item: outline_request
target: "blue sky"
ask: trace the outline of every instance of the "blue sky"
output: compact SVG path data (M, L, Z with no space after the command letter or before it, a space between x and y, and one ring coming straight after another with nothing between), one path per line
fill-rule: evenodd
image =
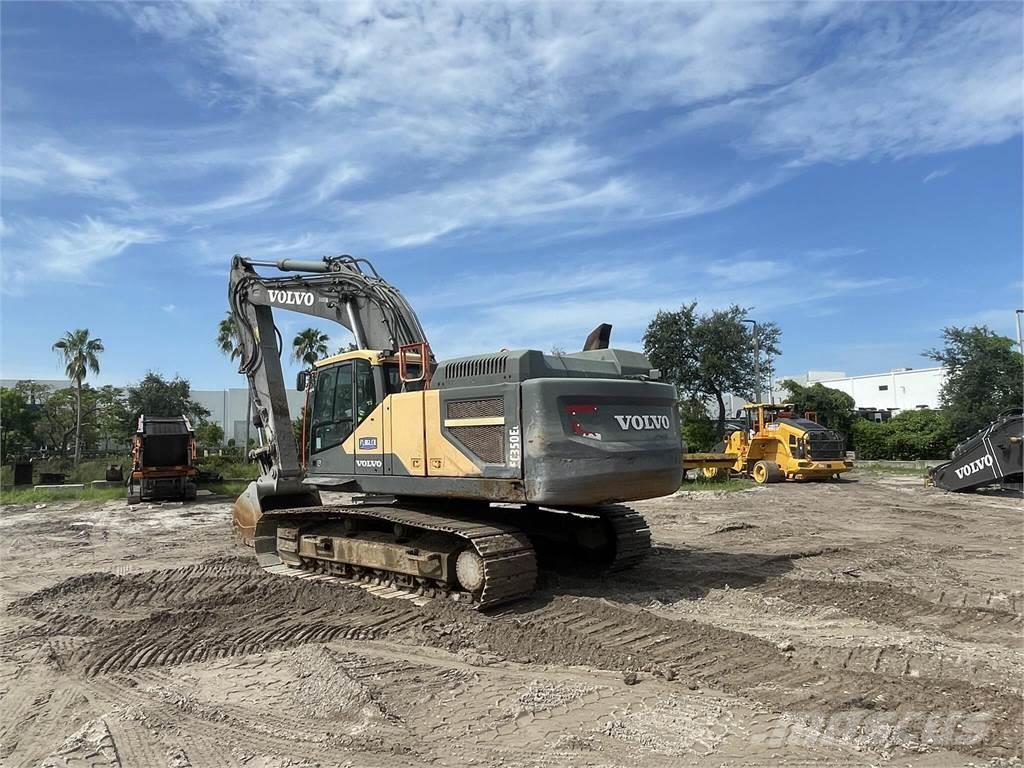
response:
M592 326L611 321L615 344L636 347L653 312L696 299L704 310L737 302L783 327L781 372L823 369L862 373L929 364L919 352L937 343L944 324L986 323L1009 336L1022 298L1022 6L1018 4L550 4L82 4L2 3L2 337L0 378L60 377L50 346L67 328L86 327L106 342L101 383L124 384L152 369L189 378L198 389L241 385L241 378L212 342L224 311L228 262L235 251L257 258L313 257L345 252L367 257L413 301L440 357L518 346L577 348ZM286 339L310 323L301 315L277 318ZM342 345L344 330L324 327Z

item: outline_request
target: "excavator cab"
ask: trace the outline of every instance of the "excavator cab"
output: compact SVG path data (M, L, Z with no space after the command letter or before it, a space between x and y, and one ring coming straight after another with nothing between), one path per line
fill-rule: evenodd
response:
M303 429L303 463L311 477L341 480L344 476L393 474L395 467L391 459L394 428L391 417L393 405L403 412L421 413L422 393L430 378L430 365L422 366L422 359L429 359L429 354L406 352L394 355L367 350L352 350L317 362L304 381L307 397ZM417 441L415 436L423 430L403 421L398 428L409 432L399 442ZM386 402L389 397L402 395L404 399Z

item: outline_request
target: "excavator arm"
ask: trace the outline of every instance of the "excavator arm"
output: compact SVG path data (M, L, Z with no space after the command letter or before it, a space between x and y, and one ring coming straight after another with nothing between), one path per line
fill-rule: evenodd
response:
M397 289L381 278L367 261L349 256L325 257L320 261L256 261L237 255L232 259L228 295L230 311L237 329L240 352L240 373L246 375L253 405L253 423L260 431L260 446L249 454L261 465L261 476L237 502L249 506L254 523L259 513L269 507L319 505L319 494L303 485L304 472L292 429L281 359L283 343L273 321L274 307L331 320L352 331L359 348L396 353L402 346L425 343L427 338L413 309ZM289 275L268 278L256 272L256 267L272 267Z

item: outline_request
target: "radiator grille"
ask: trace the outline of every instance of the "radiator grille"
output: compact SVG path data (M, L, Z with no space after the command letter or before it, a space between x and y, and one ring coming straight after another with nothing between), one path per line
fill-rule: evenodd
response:
M504 463L503 425L488 425L486 426L466 426L449 428L450 433L484 462L497 464Z
M447 418L452 419L488 417L504 417L504 398L489 398L483 399L448 401L447 406Z
M507 355L475 358L450 362L445 365L445 377L450 378L506 374Z
M821 460L835 460L845 458L845 447L844 442L841 438L837 439L829 436L829 433L817 433L811 432L808 436L809 449L812 459Z

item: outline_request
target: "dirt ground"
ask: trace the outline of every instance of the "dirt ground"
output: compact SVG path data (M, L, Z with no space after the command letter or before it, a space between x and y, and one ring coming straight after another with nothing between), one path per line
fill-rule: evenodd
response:
M943 494L911 478L862 475L847 483L773 486L734 493L685 493L635 505L649 520L656 548L643 566L609 577L545 570L535 598L483 615L446 601L418 607L403 599L383 599L362 589L266 575L232 538L228 500L128 507L122 502L4 506L0 512L0 572L5 608L0 637L0 762L4 766L494 766L1017 765L1022 755L1022 565L1022 503L1015 498Z

